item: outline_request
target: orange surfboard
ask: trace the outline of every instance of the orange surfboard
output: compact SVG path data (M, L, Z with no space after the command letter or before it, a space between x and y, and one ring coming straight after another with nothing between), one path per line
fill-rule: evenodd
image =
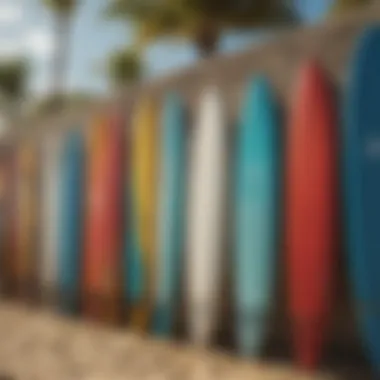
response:
M13 270L16 292L19 296L28 298L34 295L37 289L37 272L36 270L38 262L37 251L37 245L38 203L39 199L38 190L38 157L37 148L31 141L23 141L17 148L15 160L15 206L14 245Z
M86 211L86 244L84 262L84 276L83 280L84 292L84 313L89 317L110 322L119 322L121 315L121 283L122 267L121 263L122 245L123 178L122 174L123 124L122 119L115 115L99 119L96 125L89 131L88 150L88 176L87 189L88 199Z
M311 369L316 366L321 354L324 335L326 331L333 287L333 268L335 259L337 236L336 221L337 212L336 203L337 187L336 154L337 148L335 136L336 124L332 94L323 73L315 63L311 62L302 67L293 100L287 134L286 181L286 234L287 252L286 256L288 307L296 360L300 366Z

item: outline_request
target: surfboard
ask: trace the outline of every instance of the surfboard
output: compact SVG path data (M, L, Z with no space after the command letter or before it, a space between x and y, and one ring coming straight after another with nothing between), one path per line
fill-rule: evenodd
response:
M266 327L274 301L275 261L278 238L277 234L278 204L277 200L279 180L278 164L279 158L279 127L277 122L274 98L270 87L265 77L257 77L249 83L241 112L240 124L238 128L238 133L236 154L235 229L235 293L236 327L237 343L240 353L244 355L258 355L266 335Z
M131 211L132 215L130 241L130 251L128 255L128 295L131 314L130 318L131 326L143 331L150 327L155 293L156 247L156 229L157 185L158 155L157 138L158 118L156 106L152 99L144 98L135 107L132 120L131 153L131 174L132 178L131 189Z
M188 329L191 341L199 345L208 345L214 337L217 327L221 294L222 255L224 246L223 231L225 209L226 181L226 146L227 132L220 93L216 87L206 87L200 95L198 120L196 121L192 144L190 177L189 181L188 240L187 255L186 292Z
M74 313L79 311L81 283L82 258L83 238L83 211L84 189L84 163L85 155L83 134L81 130L77 129L69 130L64 138L60 158L60 183L61 187L59 200L60 206L59 216L58 249L58 288L60 309L65 313Z
M183 249L183 238L185 197L186 165L186 128L182 100L175 92L165 96L161 121L160 154L158 213L157 242L157 282L156 305L154 327L155 332L160 335L168 336L173 330L179 306L179 295Z
M12 164L13 150L11 145L7 144L1 144L0 149L0 275L1 293L4 295L8 295L10 290L10 277L11 271L10 264L10 260L13 255L12 246L12 231L13 225L12 220L13 202L12 202L14 195L12 170L13 166Z
M60 136L53 134L49 134L42 140L41 169L41 177L42 181L41 190L42 194L41 211L41 254L39 262L40 276L40 289L43 302L50 304L57 302L58 290L58 244L59 222L59 205L61 184L60 179L61 168L60 163Z
M377 25L367 29L358 44L351 67L346 94L343 135L344 147L343 163L345 204L346 235L349 269L349 275L356 307L356 313L362 335L363 342L371 362L376 372L380 374L380 316L379 312L380 298L380 277L378 271L380 264L380 235L379 231L380 215L380 200L378 195L380 190L380 108L378 102L378 92L380 88L380 78L378 72L380 60L380 29Z
M102 209L103 196L102 192L103 188L104 174L104 170L106 159L105 143L107 138L107 123L105 115L101 115L96 118L93 125L86 135L86 148L87 153L86 168L86 192L87 194L85 206L85 244L83 264L83 313L88 317L96 318L97 305L101 303L101 294L99 294L100 280L97 273L99 257L96 256L98 247L102 234L102 228L101 213L98 209Z
M84 290L85 294L84 311L90 317L107 322L114 323L119 321L121 314L121 276L122 272L121 263L122 239L123 183L122 167L123 127L122 118L115 114L105 115L97 125L90 130L90 140L88 162L89 173L88 190L89 195L87 208L86 231L87 241L84 268Z
M16 165L15 215L14 247L15 249L13 263L15 286L15 291L18 296L29 300L36 296L37 284L37 264L38 260L37 253L37 237L38 203L39 199L38 192L38 154L37 147L33 141L25 140L20 142L17 148Z
M9 165L7 174L7 182L9 186L9 198L7 212L8 223L6 225L7 229L6 233L5 246L3 258L3 274L4 295L8 297L12 297L16 295L16 266L17 262L16 258L17 252L17 215L18 215L17 208L17 187L18 183L17 178L17 164L18 148L16 144L12 144L9 153Z
M319 361L328 321L328 313L332 302L331 297L333 290L333 270L337 246L337 178L336 161L337 143L335 138L337 125L332 95L325 75L315 62L309 61L301 68L293 96L287 133L286 164L286 223L285 227L288 310L296 362L304 368L313 369Z

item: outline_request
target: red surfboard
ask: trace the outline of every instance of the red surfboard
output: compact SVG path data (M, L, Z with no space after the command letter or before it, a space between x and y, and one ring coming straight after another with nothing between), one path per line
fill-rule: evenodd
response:
M115 115L103 119L90 132L91 136L88 147L88 172L89 176L87 184L88 199L86 221L86 248L84 262L84 313L88 316L95 319L110 322L116 322L120 319L121 301L121 281L122 267L121 263L122 247L123 184L122 167L123 128L122 119Z
M286 202L285 206L286 216L285 233L286 245L288 308L296 360L299 365L312 370L317 364L321 354L323 338L327 325L332 291L333 269L336 253L337 232L336 223L337 209L336 205L337 185L336 154L337 148L335 136L337 128L332 94L325 76L315 62L309 62L301 70L294 94L287 133L286 182Z

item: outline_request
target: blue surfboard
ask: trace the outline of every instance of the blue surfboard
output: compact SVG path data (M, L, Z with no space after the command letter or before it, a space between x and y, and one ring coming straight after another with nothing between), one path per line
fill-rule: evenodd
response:
M236 151L235 228L235 292L236 336L238 349L241 354L246 356L257 355L262 346L266 331L267 320L273 304L273 293L275 277L275 262L277 238L277 216L278 206L277 202L278 166L279 151L278 146L278 128L274 100L270 86L264 77L257 77L249 83L241 112Z
M357 317L365 346L372 364L380 375L380 196L380 45L380 27L374 26L367 29L359 42L352 64L346 96L343 134L344 148L343 163L345 204L346 238L349 266L349 271Z
M59 214L61 219L60 224L58 255L58 283L60 299L60 306L63 312L74 312L79 308L80 288L81 265L82 253L83 216L84 182L84 140L81 131L72 130L67 134L62 151L61 162L61 184L60 205L61 209Z
M157 284L154 330L158 335L169 335L172 331L176 312L178 311L181 259L183 251L183 221L185 178L185 128L184 111L181 98L173 93L165 97L161 122L160 158L158 219Z

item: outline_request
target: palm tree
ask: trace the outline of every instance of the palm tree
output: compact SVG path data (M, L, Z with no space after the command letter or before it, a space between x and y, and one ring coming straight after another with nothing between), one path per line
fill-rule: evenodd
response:
M58 102L62 100L66 72L69 55L69 41L71 17L79 1L80 0L42 0L45 5L53 11L56 19L55 24L55 39L56 37L54 56L52 63L52 91Z
M18 59L10 60L0 62L0 91L3 95L6 98L10 101L18 101L23 97L25 89L28 72L28 62L24 59Z
M116 89L118 89L127 85L140 79L142 72L142 67L140 57L136 51L132 49L122 49L114 52L110 57L108 61L108 76L111 83Z
M6 118L7 123L10 124L16 121L17 117L19 117L21 113L21 108L24 97L29 70L29 64L27 60L23 58L12 59L14 60L0 61L0 105L2 118Z
M272 25L291 22L295 20L295 16L290 7L285 5L286 1L276 0L255 1L245 0L161 0L157 1L151 0L111 0L107 11L110 16L130 21L136 25L138 42L144 46L156 38L168 36L184 37L194 42L202 56L209 56L217 50L217 45L221 31L227 28L248 28Z
M361 6L364 6L374 2L372 1L374 0L335 0L335 1L332 8L333 14L339 14L343 12L353 10Z

